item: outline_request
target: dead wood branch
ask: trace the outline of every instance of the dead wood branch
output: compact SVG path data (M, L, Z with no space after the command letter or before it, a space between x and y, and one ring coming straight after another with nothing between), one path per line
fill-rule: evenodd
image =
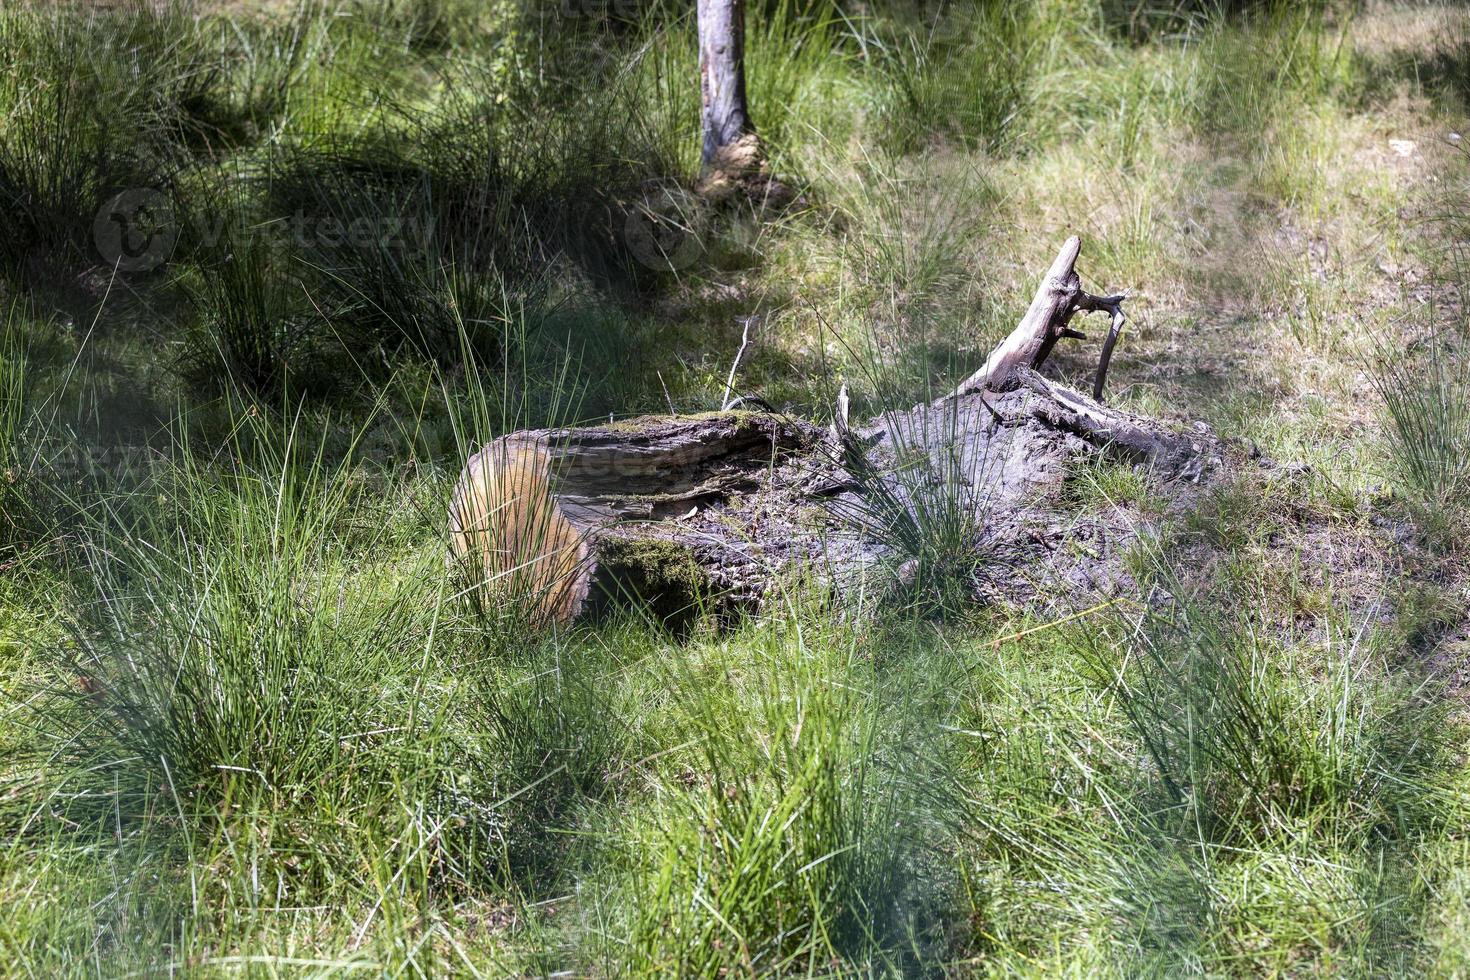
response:
M953 394L960 396L983 390L999 392L1015 386L1019 369L1039 370L1060 339L1085 339L1085 335L1068 327L1072 318L1078 312L1104 311L1112 314L1113 324L1105 342L1094 389L1094 397L1099 398L1114 345L1123 320L1122 304L1127 295L1095 296L1083 291L1075 267L1081 248L1080 238L1073 236L1066 241L1040 284L1028 310L1018 326L994 349L981 368L960 384Z

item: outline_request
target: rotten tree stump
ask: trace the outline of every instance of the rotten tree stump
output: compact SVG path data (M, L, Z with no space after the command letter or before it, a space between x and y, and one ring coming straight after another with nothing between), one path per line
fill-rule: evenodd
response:
M1082 291L1075 269L1081 241L1069 238L1047 272L1025 317L978 371L945 397L850 428L843 405L831 430L772 412L726 411L691 417L650 416L605 425L516 432L495 440L467 461L450 505L450 548L481 593L526 604L540 620L568 623L608 596L626 594L668 618L702 597L726 606L757 605L779 580L804 573L844 585L893 559L902 560L883 522L904 519L903 510L920 507L925 479L962 481L951 488L975 514L976 546L994 560L989 589L977 581L977 592L1013 594L1027 563L1055 551L1056 506L1045 499L1077 458L1106 458L1146 468L1164 483L1195 483L1224 462L1221 444L1202 426L1180 429L1101 403L1102 386L1122 318L1123 295L1096 297ZM1105 310L1112 318L1091 397L1046 380L1037 372L1060 340L1083 337L1069 325L1074 315ZM914 466L927 468L928 476L915 482Z

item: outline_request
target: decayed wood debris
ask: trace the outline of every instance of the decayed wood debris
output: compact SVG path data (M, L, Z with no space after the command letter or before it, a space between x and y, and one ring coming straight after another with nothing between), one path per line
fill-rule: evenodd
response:
M1124 295L1094 296L1082 290L1075 268L1081 241L1071 237L1050 266L1024 318L977 371L947 396L851 426L843 397L831 428L768 411L725 411L691 417L655 416L593 426L514 432L486 445L467 462L450 506L450 548L480 588L531 602L544 620L570 621L596 606L605 594L627 594L670 616L702 596L724 604L756 604L781 577L809 573L840 584L878 568L902 569L900 525L911 521L933 485L947 503L973 512L976 548L987 556L977 567L975 592L1025 598L1056 552L1097 553L1098 540L1059 550L1064 539L1105 537L1109 530L1057 519L1054 489L1077 460L1095 456L1147 468L1162 485L1192 486L1226 464L1226 449L1203 425L1180 429L1101 402L1109 359L1123 319ZM1077 314L1097 311L1111 315L1091 397L1047 380L1038 372L1059 341L1084 337L1071 324ZM1098 571L1072 568L1063 574L1090 576Z

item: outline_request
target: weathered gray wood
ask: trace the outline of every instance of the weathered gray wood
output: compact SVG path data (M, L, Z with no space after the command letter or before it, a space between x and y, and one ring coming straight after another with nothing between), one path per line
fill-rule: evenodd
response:
M781 454L811 448L820 431L810 425L763 412L727 411L680 418L653 416L593 426L517 432L503 438L482 453L498 454L532 449L545 455L561 508L576 528L588 529L623 520L661 520L679 516L689 510L754 488Z
M1101 403L1112 355L1126 317L1122 309L1122 304L1127 294L1117 294L1101 297L1093 296L1084 292L1078 299L1078 309L1087 312L1108 312L1110 316L1110 325L1101 350L1093 388L1093 399ZM1081 334L1069 331L1080 339L1084 339Z
M1224 449L1207 429L1178 429L1108 405L1042 378L1034 369L1058 339L1073 334L1066 322L1075 311L1107 310L1120 322L1122 296L1094 297L1081 291L1074 268L1080 244L1074 237L1061 250L1021 324L952 395L905 411L885 413L862 427L850 427L843 406L828 430L769 411L724 411L690 418L648 417L610 424L512 433L492 443L468 461L450 506L452 550L488 592L499 588L539 607L548 620L567 621L582 615L599 593L624 590L666 615L707 594L735 604L758 602L782 577L804 572L840 582L890 557L891 542L864 517L875 498L910 507L916 464L937 480L961 475L987 550L1028 561L1035 522L1048 516L1037 502L1055 489L1076 457L1098 456L1150 469L1160 480L1193 483L1224 464ZM1107 370L1104 356L1096 388Z
M1072 318L1078 312L1106 311L1112 314L1113 322L1101 356L1094 388L1094 398L1100 400L1108 366L1123 318L1121 306L1125 295L1095 296L1083 291L1075 267L1081 248L1081 238L1074 236L1067 239L1042 280L1027 312L1015 329L995 348L982 366L956 388L955 395L963 395L983 390L1004 391L1016 385L1020 369L1038 370L1061 338L1085 339L1083 334L1068 327Z
M632 590L657 605L672 576L682 593L678 605L706 587L728 591L748 577L738 560L717 553L696 558L737 528L709 517L731 509L736 498L757 493L773 469L793 453L808 452L822 437L817 427L762 412L731 411L686 418L646 417L604 425L515 432L494 441L468 459L449 508L451 552L489 592L539 607L543 618L562 621L577 618L599 591Z

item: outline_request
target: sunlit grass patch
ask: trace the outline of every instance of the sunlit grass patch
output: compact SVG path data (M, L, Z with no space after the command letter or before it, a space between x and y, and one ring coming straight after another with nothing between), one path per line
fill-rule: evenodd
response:
M1419 354L1385 353L1369 374L1374 388L1381 399L1393 473L1409 497L1426 533L1442 547L1452 547L1460 537L1465 508L1470 505L1470 370L1462 352L1436 335Z
M1249 613L1213 612L1188 597L1176 579L1174 612L1088 619L1081 635L1111 635L1118 644L1104 659L1073 627L1029 633L994 650L979 642L972 651L985 654L964 694L959 736L976 749L969 772L976 839L966 854L977 953L1000 963L1025 955L1085 969L1179 968L1209 970L1245 962L1266 970L1303 962L1330 965L1423 963L1422 917L1446 898L1412 870L1430 864L1463 803L1444 706L1410 676L1384 677L1376 665L1376 642L1355 629L1335 634L1325 660L1254 639ZM1189 618L1165 649L1153 625Z
M830 969L896 968L940 940L942 931L934 918L946 893L945 879L931 851L945 818L929 809L945 792L939 772L924 761L925 726L905 711L915 705L913 680L884 679L862 655L855 635L805 618L805 609L793 619L690 650L692 664L662 669L672 691L667 707L677 720L668 735L678 741L656 765L658 789L646 808L631 814L628 894L641 896L630 934L630 964L635 972L716 975L723 970L805 973Z
M522 787L499 791L475 768L475 753L448 726L456 686L441 674L439 628L450 631L442 553L432 550L387 561L348 531L367 488L323 459L320 445L275 441L261 415L242 416L232 464L221 468L190 458L186 447L153 515L108 513L86 531L95 598L78 608L67 644L37 664L39 686L22 692L15 717L34 731L24 765L44 775L52 800L20 798L36 808L24 820L45 833L59 821L84 844L98 826L141 841L132 859L158 868L173 884L181 915L202 926L219 907L235 911L212 926L245 939L277 908L332 904L355 916L361 941L376 915L400 915L439 888L490 887L501 837L497 803Z

